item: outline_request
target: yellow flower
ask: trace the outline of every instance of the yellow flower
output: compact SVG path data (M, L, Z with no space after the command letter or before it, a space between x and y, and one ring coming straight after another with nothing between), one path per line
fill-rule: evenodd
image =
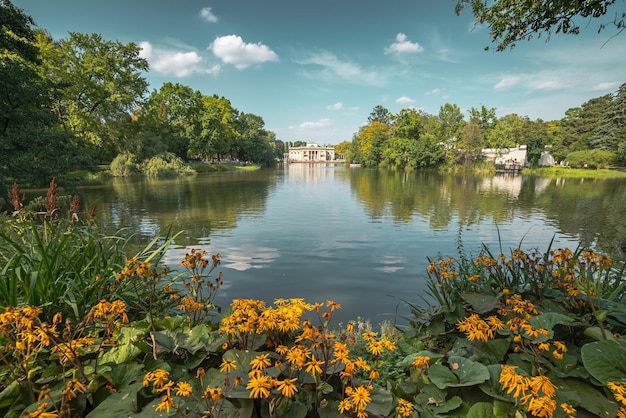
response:
M321 366L325 363L321 360L316 360L314 355L308 363L305 364L306 368L305 371L309 373L314 376L318 374L321 374L323 370L322 370Z
M225 360L227 359L223 360L220 366L220 371L222 372L229 373L237 368L236 363L234 360Z
M192 392L192 388L190 384L186 382L178 382L176 388L176 396L188 397Z
M377 355L381 355L384 351L384 347L382 342L380 341L373 340L368 343L367 348L370 353L376 356Z
M344 412L348 412L351 411L352 407L352 405L349 398L345 398L347 399L344 399L339 403L338 408L339 411L342 415Z
M168 395L167 395L163 397L161 401L157 406L155 410L157 412L165 410L168 414L170 410L174 405L174 402L172 397Z
M204 368L200 367L197 370L196 374L196 378L199 379L205 376L206 373Z
M541 418L546 417L550 418L552 417L557 406L556 401L546 396L541 397L531 397L528 407L528 411L535 416Z
M430 357L426 356L421 356L417 355L414 359L412 366L418 368L428 368L429 366Z
M532 391L535 396L538 396L540 391L546 396L551 398L555 396L556 391L557 387L553 384L547 376L534 376L529 379L529 384Z
M369 375L369 378L372 380L378 379L380 376L379 372L376 370L372 370Z
M48 403L46 402L42 402L44 403L40 404L37 410L29 414L29 418L54 418L58 417L58 413L54 412L45 412L46 407L47 409Z
M365 410L368 404L371 400L370 390L368 386L362 385L353 390L350 395L351 403L355 406L357 410Z
M264 370L269 366L271 365L271 362L269 358L269 353L265 353L267 354L262 354L255 357L250 363L252 367L253 370Z
M294 383L295 382L297 381L297 377L292 379L285 379L281 381L279 381L277 385L277 389L280 391L283 396L288 397L292 397L298 390Z
M270 394L270 385L269 380L267 376L255 376L257 377L252 377L245 388L250 390L249 398L268 398Z
M221 388L215 388L207 387L204 392L203 397L208 400L209 398L216 402L220 400L221 396Z
M560 406L565 413L571 415L576 414L576 409L574 408L570 405L566 403L562 403Z
M398 400L398 405L396 408L396 413L402 417L409 417L413 414L414 410L414 404L408 401L401 398L399 399Z

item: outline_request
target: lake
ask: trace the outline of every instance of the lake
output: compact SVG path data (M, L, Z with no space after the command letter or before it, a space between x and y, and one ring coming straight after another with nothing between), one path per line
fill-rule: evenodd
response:
M233 298L256 298L270 303L276 298L304 297L308 302L323 302L329 299L343 305L333 319L343 322L360 317L369 319L375 324L388 319L405 324L409 309L405 302L424 304L427 260L441 255L456 257L460 246L469 254L475 255L483 242L499 253L499 244L505 252L514 247L545 250L552 239L554 247L576 247L579 243L601 249L615 249L626 240L626 180L554 179L508 174L490 176L375 170L320 164L301 163L267 169L206 174L185 178L162 180L116 178L79 189L86 204L97 203L99 223L112 230L125 227L136 243L143 244L170 227L182 233L166 256L166 261L172 268L192 248L221 253L224 284L215 301L225 309Z

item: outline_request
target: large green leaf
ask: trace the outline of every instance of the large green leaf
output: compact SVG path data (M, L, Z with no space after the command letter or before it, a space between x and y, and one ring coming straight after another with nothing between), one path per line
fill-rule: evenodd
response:
M574 322L574 319L569 316L561 314L554 312L546 312L530 319L529 321L532 326L536 328L543 328L549 331L549 336L539 336L534 339L540 341L546 341L553 338L554 334L553 328L557 325L562 324L568 324Z
M579 400L578 408L582 408L599 417L613 417L617 416L618 404L613 400L606 397L605 395L589 384L583 381L576 379L565 379L563 382L564 386L575 392Z
M586 344L582 347L581 352L582 359L586 370L595 378L604 384L613 381L622 381L626 376L626 343L622 341L604 340Z
M436 364L431 366L428 371L428 376L435 385L439 388L471 386L479 384L488 380L490 376L489 371L485 365L459 356L451 356L448 361L450 369L444 366Z
M471 406L468 412L467 418L491 418L495 417L494 412L494 408L491 403L483 402L479 402Z
M142 381L121 388L118 392L112 394L103 401L86 416L90 418L129 417L137 417L141 416L137 402L137 393L142 387ZM150 405L147 405L143 416L159 416ZM167 416L165 413L161 416Z
M371 402L367 406L366 411L375 416L387 416L391 411L393 407L393 398L390 392L381 388L377 385L374 385L374 388L371 393Z
M498 308L499 304L498 297L491 294L487 294L470 292L463 292L459 294L463 299L466 302L470 305L475 312L479 314L483 314L491 311Z

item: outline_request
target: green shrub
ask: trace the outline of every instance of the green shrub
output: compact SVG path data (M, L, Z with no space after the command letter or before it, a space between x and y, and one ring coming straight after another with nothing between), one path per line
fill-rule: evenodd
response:
M183 162L183 160L171 153L164 153L146 160L141 163L141 172L150 177L156 178L165 177L173 177L182 174L188 175L194 173L193 169Z
M136 156L131 153L121 153L113 159L110 165L110 170L112 175L116 177L126 177L131 175L136 174L140 171Z
M568 154L565 160L567 164L573 167L584 167L594 169L603 168L607 168L615 164L617 160L617 155L610 151L594 149L592 150L576 151Z

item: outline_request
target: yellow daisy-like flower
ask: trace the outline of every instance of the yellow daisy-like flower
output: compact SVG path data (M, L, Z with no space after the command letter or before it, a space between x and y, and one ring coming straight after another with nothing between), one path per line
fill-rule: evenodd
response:
M351 403L349 398L346 398L341 401L338 406L338 409L341 414L344 414L344 412L348 412L351 411L352 407L353 407Z
M565 403L562 403L560 406L563 411L567 414L574 415L572 414L576 414L576 409L569 404Z
M224 359L221 364L220 367L220 371L222 372L229 373L232 371L237 369L236 362L233 360L228 360Z
M283 396L288 397L293 397L294 395L298 390L295 384L293 384L297 381L297 377L292 379L285 379L281 381L279 381L277 385L277 389L280 391Z
M167 395L163 397L161 401L158 405L155 410L157 412L165 410L168 414L170 410L174 405L174 402L172 397L168 395Z
M425 368L429 367L429 365L430 357L426 356L421 356L417 355L414 359L412 366L418 368Z
M271 365L271 361L269 358L270 353L265 353L267 354L262 354L255 357L250 363L250 366L251 364L253 370L264 370Z
M262 376L251 377L246 387L250 391L249 398L268 398L270 394L270 385L268 377L260 375Z
M544 395L551 398L555 396L557 387L553 384L547 376L534 376L529 379L529 385L535 396L538 396L541 391Z
M400 398L399 400L398 398L398 405L396 408L396 413L402 417L409 417L413 414L414 410L414 404L404 399Z
M322 370L321 366L325 363L321 360L316 360L314 355L308 363L305 364L306 368L305 371L309 373L314 376L318 374L321 374L323 370Z
M531 397L528 407L528 411L535 416L541 418L545 417L550 418L553 416L554 412L557 408L556 401L546 396L541 397Z
M182 381L184 382L178 382L176 386L176 396L188 397L192 392L192 388L190 384L186 382Z
M222 389L221 388L217 388L207 387L205 390L203 395L206 400L211 399L216 402L220 400L221 396Z

